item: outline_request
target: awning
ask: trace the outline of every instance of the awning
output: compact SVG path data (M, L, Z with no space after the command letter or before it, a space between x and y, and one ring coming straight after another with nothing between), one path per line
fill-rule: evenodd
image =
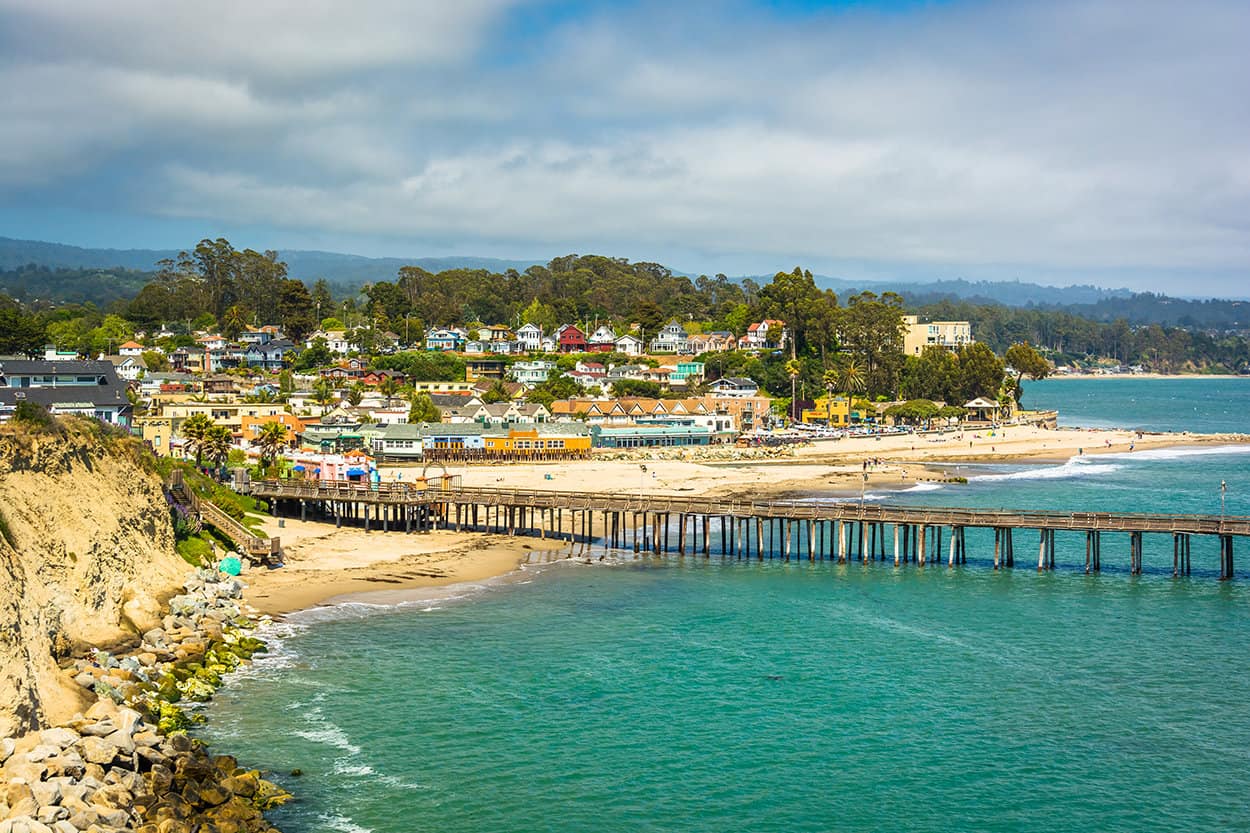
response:
M298 465L293 466L293 471L302 472L306 470L304 465Z
M357 467L353 467L346 470L346 476L362 476L366 473L365 470Z

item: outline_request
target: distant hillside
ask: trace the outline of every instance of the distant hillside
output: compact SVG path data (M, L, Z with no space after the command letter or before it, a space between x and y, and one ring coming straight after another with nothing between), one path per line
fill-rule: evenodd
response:
M356 286L369 282L394 279L399 268L406 265L418 266L434 272L457 268L480 269L501 273L512 267L520 271L545 260L507 260L472 256L421 258L372 258L356 255L315 251L281 250L279 255L288 265L290 275L309 281L323 277L332 284ZM18 240L0 237L0 271L13 270L30 265L67 269L115 269L151 272L159 260L176 257L179 250L115 249L94 249L40 241Z
M878 293L889 291L905 294L910 303L925 304L945 299L997 303L1009 306L1029 306L1064 307L1081 304L1094 304L1108 299L1129 297L1134 293L1127 289L1108 289L1090 285L1075 285L1064 287L1055 287L1014 281L970 281L959 279L921 282L881 281L855 281L825 276L815 276L816 285L844 294L854 291L868 290Z

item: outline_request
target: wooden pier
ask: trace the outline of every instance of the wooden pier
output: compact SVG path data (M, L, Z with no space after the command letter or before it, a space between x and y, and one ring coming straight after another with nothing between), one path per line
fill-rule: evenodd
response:
M1130 575L1143 572L1143 536L1147 533L1173 536L1173 576L1191 575L1190 540L1194 534L1219 538L1219 578L1233 578L1233 538L1250 535L1250 516L1041 511L908 506L849 501L739 500L637 493L632 494L459 487L458 483L422 488L407 484L326 484L304 481L254 481L238 487L273 504L275 513L363 524L366 529L420 531L435 529L471 530L602 544L638 552L711 555L714 536L721 556L849 561L893 561L894 565L967 564L966 529L985 529L994 531L993 568L1015 567L1014 544L1022 533L1038 536L1038 571L1054 570L1056 532L1075 533L1085 536L1085 573L1101 572L1103 533L1128 534Z

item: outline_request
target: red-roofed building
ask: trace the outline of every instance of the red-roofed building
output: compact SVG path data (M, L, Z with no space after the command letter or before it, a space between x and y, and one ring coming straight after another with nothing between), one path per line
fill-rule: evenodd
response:
M558 351L564 353L586 352L588 347L586 336L580 329L573 325L564 325L558 333Z

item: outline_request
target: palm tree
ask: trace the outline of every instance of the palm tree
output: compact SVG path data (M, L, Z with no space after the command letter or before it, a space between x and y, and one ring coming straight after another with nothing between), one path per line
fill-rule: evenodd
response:
M356 382L348 389L346 397L348 402L354 407L359 405L363 398L364 392L364 385L360 382Z
M281 451L288 443L288 429L282 422L270 422L263 425L252 442L260 448L260 459L262 468L273 463L279 455Z
M226 425L214 424L206 432L202 441L202 448L204 453L216 466L220 467L228 457L233 444L233 435Z
M194 451L197 466L201 466L204 451L205 439L209 431L214 427L215 423L207 415L196 412L183 421L180 431L188 448Z
M791 380L792 389L791 404L791 421L795 419L797 413L796 406L796 392L797 380L801 372L801 364L797 359L793 358L786 362L785 369Z
M398 391L400 386L398 381L394 378L388 375L382 379L379 385L379 392L382 393L386 400L386 408L390 408L392 399Z
M848 398L854 393L861 393L865 390L867 383L864 371L857 363L852 360L842 367L838 375L838 380L843 391L848 394Z
M826 426L831 426L832 420L832 407L833 393L839 382L839 375L838 371L831 369L826 369L822 376L822 381L826 390L827 396L827 413Z
M329 405L334 400L334 388L332 382L327 378L321 378L313 385L313 401L317 403L322 409L322 415L327 410Z

